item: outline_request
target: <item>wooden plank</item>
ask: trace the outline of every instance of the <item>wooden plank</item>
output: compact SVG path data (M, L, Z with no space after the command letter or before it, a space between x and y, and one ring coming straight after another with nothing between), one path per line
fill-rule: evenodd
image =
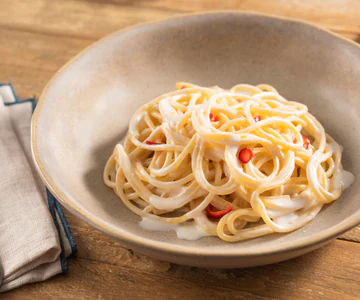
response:
M33 33L1 28L0 26L0 57L2 57L1 63L0 82L5 82L12 81L18 94L22 98L32 97L34 95L40 96L42 90L55 72L64 64L92 42L92 40L77 39L69 37L62 37L50 36L46 34Z
M161 0L147 1L134 1L141 6L186 12L204 11L213 10L237 10L258 12L287 17L306 20L334 30L346 32L360 33L360 2L356 0L345 0L341 1L335 0L329 0L325 1L321 0L306 1L290 0L285 1L277 0L269 0L265 1L261 0L241 1L236 0L220 1L205 0L201 1L184 0L184 1ZM122 3L124 1L114 1Z
M210 0L196 1L189 0L179 1L164 0L146 1L140 1L108 0L104 1L94 0L90 1L78 0L65 0L59 1L37 0L28 1L24 0L1 0L0 5L0 27L16 29L25 31L40 32L61 36L69 36L88 39L97 39L122 28L142 22L159 20L189 12L197 12L220 9L250 11L268 13L275 15L284 16L306 20L341 33L352 35L356 39L360 33L360 2L356 0L348 0L344 1L328 0L326 6L322 0L300 2L296 0L285 1L275 0L264 1L260 0L244 1L231 0L227 1L214 1ZM67 16L65 18L58 16Z
M230 290L223 288L215 288L202 284L180 280L175 281L169 278L153 274L143 273L137 271L87 260L75 259L69 261L70 272L65 276L58 276L44 283L40 283L22 287L3 295L1 299L8 300L17 299L27 300L70 299L124 299L128 300L149 299L210 299L214 297L216 299L249 299L249 294L245 292L239 292ZM265 299L263 298L251 295L251 299Z
M77 257L88 259L95 261L103 262L150 272L167 272L171 267L169 263L156 260L147 256L134 252L121 246L121 244L114 239L93 228L70 213L66 212L67 218L75 239L78 246L78 250Z
M179 277L192 281L201 281L204 277L211 286L219 284L224 287L235 288L248 291L257 295L268 296L283 299L310 299L316 297L330 299L338 299L341 294L345 299L357 298L360 293L359 280L360 254L355 252L360 250L359 244L339 241L335 241L330 244L314 252L292 260L272 265L242 270L209 270L179 267L173 271ZM356 288L349 293L345 290L349 288ZM351 256L347 259L344 258L346 254Z
M122 28L142 22L164 19L173 15L174 13L152 8L147 8L139 9L130 5L120 7L112 3L92 2L88 2L72 0L52 1L44 0L33 0L29 1L21 0L2 0L0 3L0 27L4 27L26 31L39 32L61 36L67 36L90 39L97 39Z
M360 292L360 244L337 240L327 246L296 259L273 265L248 269L222 270L210 270L173 265L169 271L157 272L144 271L118 264L103 263L86 259L76 258L69 260L69 274L61 275L42 283L32 284L4 294L1 299L7 300L18 299L129 299L272 299L340 299L357 299Z

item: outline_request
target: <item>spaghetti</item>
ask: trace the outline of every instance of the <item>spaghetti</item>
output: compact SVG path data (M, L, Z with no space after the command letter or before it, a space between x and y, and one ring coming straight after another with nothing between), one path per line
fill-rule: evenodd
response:
M305 225L319 213L323 205L338 199L344 189L355 180L352 174L343 170L341 162L342 148L329 136L316 118L309 113L306 105L285 100L273 87L264 84L256 86L240 84L226 91L218 87L208 88L186 83L177 83L177 90L163 95L144 105L132 117L124 145L118 144L106 165L104 172L104 183L112 188L130 210L141 217L157 221L163 225L193 223L209 235L217 236L230 243L276 232L289 232Z

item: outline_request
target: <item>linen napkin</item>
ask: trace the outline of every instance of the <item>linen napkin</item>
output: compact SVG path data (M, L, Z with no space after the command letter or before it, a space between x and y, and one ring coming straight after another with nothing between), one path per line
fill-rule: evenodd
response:
M76 245L60 205L45 187L36 171L31 155L30 138L30 128L31 116L36 104L35 98L23 100L18 99L11 84L0 84L0 293L28 283L45 280L67 270L66 258L76 252Z

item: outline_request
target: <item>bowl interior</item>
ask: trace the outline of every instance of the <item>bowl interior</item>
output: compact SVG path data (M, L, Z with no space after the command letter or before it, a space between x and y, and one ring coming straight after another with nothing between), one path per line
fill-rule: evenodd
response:
M89 48L58 73L43 94L33 119L33 147L38 165L43 177L50 188L65 205L106 232L123 239L126 245L138 242L196 253L219 253L248 254L283 249L292 245L302 245L335 232L336 228L344 229L350 220L354 226L359 220L360 201L358 201L360 174L360 139L356 130L360 127L360 83L360 49L355 45L317 28L303 23L251 14L229 13L217 13L177 18L163 22L140 26L116 33ZM321 121L325 128L344 148L344 167L356 175L356 181L351 188L345 191L341 199L325 207L315 219L305 227L288 234L275 234L239 243L229 244L212 237L192 242L177 239L175 232L148 232L138 226L139 218L127 209L111 190L103 184L102 176L103 168L115 145L126 133L129 119L139 106L165 92L173 90L177 81L187 81L205 86L218 85L226 89L238 83L260 84L267 83L272 85L288 100L298 101L307 105L311 113Z

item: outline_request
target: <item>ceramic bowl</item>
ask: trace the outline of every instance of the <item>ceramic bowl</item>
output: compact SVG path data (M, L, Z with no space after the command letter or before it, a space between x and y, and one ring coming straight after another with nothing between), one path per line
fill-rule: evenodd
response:
M360 48L354 43L329 32L306 23L263 15L234 12L212 13L186 16L134 27L117 32L92 45L64 66L51 80L42 94L32 120L32 146L35 163L47 187L67 209L98 229L116 238L125 246L158 259L191 266L224 268L247 267L272 263L292 258L316 249L360 222L360 140L358 132L360 125ZM219 85L225 89L239 83L259 84L266 83L273 85L287 99L306 104L311 112L321 121L328 133L344 146L344 167L355 174L356 180L352 187L345 191L339 200L325 207L314 220L303 228L287 234L275 234L237 243L227 243L215 237L208 237L195 241L179 240L174 232L151 232L143 230L138 224L140 218L127 209L109 188L104 185L102 175L104 166L115 145L125 135L130 118L138 107L162 93L174 90L176 81L186 81L205 86Z

